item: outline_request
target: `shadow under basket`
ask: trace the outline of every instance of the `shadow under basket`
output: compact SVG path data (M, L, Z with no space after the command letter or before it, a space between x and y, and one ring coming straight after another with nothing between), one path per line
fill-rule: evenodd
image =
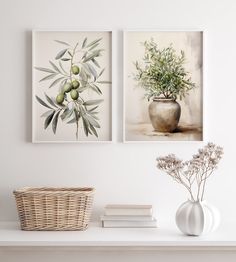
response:
M42 188L22 188L13 192L15 197L20 221L21 227L22 230L43 231L86 230L90 220L95 189L87 187L75 188L54 188L44 187Z

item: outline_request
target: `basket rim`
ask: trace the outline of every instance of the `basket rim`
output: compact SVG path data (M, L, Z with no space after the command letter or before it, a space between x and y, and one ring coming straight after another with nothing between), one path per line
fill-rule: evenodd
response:
M24 187L19 189L13 190L13 194L54 194L77 194L75 195L82 194L94 194L95 192L95 188L91 187Z

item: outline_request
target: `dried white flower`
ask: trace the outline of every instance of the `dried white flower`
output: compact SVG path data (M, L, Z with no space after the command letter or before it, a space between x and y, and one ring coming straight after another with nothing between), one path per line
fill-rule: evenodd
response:
M174 154L170 154L164 157L157 157L157 168L165 172L169 175L176 181L184 186L188 191L190 195L192 200L202 201L204 196L205 190L206 181L216 168L223 154L223 148L214 144L209 142L208 144L201 149L199 149L197 154L193 155L192 159L184 162L176 157Z

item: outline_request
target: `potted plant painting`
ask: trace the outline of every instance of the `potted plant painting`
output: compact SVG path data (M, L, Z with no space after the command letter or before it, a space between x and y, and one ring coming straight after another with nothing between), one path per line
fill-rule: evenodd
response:
M100 48L101 38L88 41L87 37L74 44L59 40L54 41L61 47L59 52L57 51L54 56L50 58L48 67L42 67L36 66L35 69L42 72L44 75L39 81L40 83L44 82L48 83L48 89L54 89L55 91L53 96L49 96L46 90L44 97L36 95L35 98L40 105L44 107L46 111L41 115L44 119L44 130L51 126L52 128L52 132L56 135L59 120L60 121L65 124L71 124L75 126L75 134L76 140L79 140L79 128L81 125L86 136L93 136L98 137L99 133L98 130L101 126L99 122L99 107L103 100L103 99L98 98L103 96L102 88L104 84L108 84L111 82L102 80L100 79L106 68L100 68L99 60L105 50ZM96 94L97 99L89 99L89 94Z
M181 113L181 109L180 105L176 100L184 98L188 94L190 90L196 87L195 83L193 83L189 74L184 67L185 60L186 61L183 49L179 55L178 54L172 45L161 49L157 46L159 45L152 39L150 41L146 41L143 43L144 47L144 56L142 62L135 61L136 72L134 75L134 79L139 83L137 84L145 90L145 96L148 100L153 99L149 106L149 114L152 125L155 130L159 132L172 132L177 128Z
M199 149L197 154L193 155L192 160L184 161L178 158L173 154L157 158L157 168L163 171L171 177L178 183L185 187L185 188L189 194L189 200L182 204L177 211L176 216L176 223L178 227L184 234L197 236L203 234L214 231L219 226L219 213L216 208L205 201L205 193L207 181L216 169L223 154L223 148L212 143L209 143L201 149Z

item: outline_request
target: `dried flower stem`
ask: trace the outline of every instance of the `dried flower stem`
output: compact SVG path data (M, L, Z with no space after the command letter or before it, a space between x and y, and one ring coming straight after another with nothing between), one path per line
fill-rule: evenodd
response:
M188 191L190 195L192 201L203 201L205 192L206 184L207 179L211 176L213 172L216 168L223 154L223 148L212 143L208 143L203 149L198 149L198 154L194 155L191 160L183 162L182 160L178 159L175 155L171 154L164 157L157 158L157 168L165 172L173 178L177 182L183 185Z

